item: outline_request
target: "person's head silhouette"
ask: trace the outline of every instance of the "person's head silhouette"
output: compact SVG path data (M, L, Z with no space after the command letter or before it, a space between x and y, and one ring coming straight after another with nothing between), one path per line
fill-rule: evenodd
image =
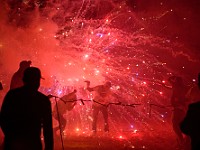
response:
M30 67L32 62L30 61L22 60L24 61L21 61L19 65L19 69L20 71L24 71L26 68Z
M38 90L38 89L40 85L40 79L42 78L41 76L41 72L39 68L33 67L28 67L24 72L23 81L25 86L27 86L33 89Z

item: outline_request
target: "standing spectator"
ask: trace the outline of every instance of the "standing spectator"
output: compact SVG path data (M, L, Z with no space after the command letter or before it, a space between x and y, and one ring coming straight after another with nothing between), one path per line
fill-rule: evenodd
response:
M42 150L41 133L42 128L43 130L44 142L45 146L45 150L53 150L53 138L52 117L51 104L47 96L46 96L37 90L40 86L41 73L39 69L34 67L28 67L24 72L23 81L25 86L8 91L4 99L1 110L1 126L5 137L4 140L4 150Z
M200 150L200 117L200 72L198 75L198 85L191 89L190 94L190 98L192 98L193 103L192 103L189 105L187 113L183 121L181 122L180 127L181 131L187 135L190 136L191 142L191 146L192 150Z
M182 78L177 76L175 76L174 80L168 80L170 81L172 85L172 89L171 104L173 108L173 115L172 119L173 129L177 136L178 142L181 145L179 146L184 146L185 144L184 136L181 130L180 129L180 123L184 117L186 112L186 93L187 89L183 82Z
M15 72L11 79L10 88L11 89L17 88L23 86L24 84L22 79L23 77L24 70L29 67L30 67L31 63L31 61L27 61L23 60L24 61L21 61L19 65L19 70L18 68L17 72Z
M180 147L184 147L186 143L185 142L184 135L180 129L180 123L183 119L186 113L187 106L186 95L187 91L187 87L185 86L183 81L181 77L177 76L172 76L167 80L170 82L171 86L172 93L171 97L171 101L170 101L173 108L173 112L172 121L173 129L177 137L177 140Z
M0 83L0 90L3 90L3 86L1 82Z

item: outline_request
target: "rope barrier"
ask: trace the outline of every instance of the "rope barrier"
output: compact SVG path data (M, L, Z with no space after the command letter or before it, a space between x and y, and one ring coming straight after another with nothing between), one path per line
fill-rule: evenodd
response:
M58 118L59 126L60 130L60 134L62 146L62 150L64 150L63 137L62 138L61 128L60 119L58 107L56 98L57 99L58 98L66 104L66 103L71 102L81 101L82 104L85 105L84 101L85 102L94 102L105 107L108 107L110 105L114 105L127 106L135 108L135 106L138 106L143 104L135 103L129 104L125 104L121 102L111 102L107 104L104 104L94 100L89 100L79 99L71 100L67 101L59 97L50 95L47 97L51 98L54 97L56 102L56 106ZM156 104L150 103L149 117L151 117L151 114L152 106L154 106L162 108L172 107L171 105L165 106Z
M124 104L121 102L111 102L106 104L93 100L89 100L79 99L66 101L61 98L58 98L65 103L65 104L69 102L72 102L81 101L82 104L85 105L84 101L85 102L94 102L100 105L107 107L110 105L118 105L125 106L134 107L138 105L143 105L141 104L134 103L132 104Z
M139 103L125 104L121 102L110 102L106 104L93 100L89 100L79 99L71 100L67 101L62 99L63 98L57 97L55 98L58 98L66 104L66 103L71 102L81 101L82 104L85 105L84 101L85 102L92 102L96 103L105 107L107 107L111 105L118 105L123 106L127 107L126 106L135 108L137 106L143 105ZM149 113L149 117L151 117L152 107L153 106L160 107L158 108L163 108L174 107L171 105L167 105L167 106L155 104L154 103L150 103L149 106L150 106ZM54 95L53 97L55 97Z

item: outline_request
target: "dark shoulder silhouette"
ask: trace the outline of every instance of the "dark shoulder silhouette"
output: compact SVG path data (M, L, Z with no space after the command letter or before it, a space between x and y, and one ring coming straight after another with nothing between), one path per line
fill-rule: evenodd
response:
M45 147L46 150L53 150L53 134L51 108L51 103L47 96L38 91L39 85L40 87L40 82L41 74L39 69L34 67L28 67L24 72L23 80L24 86L10 90L6 95L3 102L1 109L1 127L3 132L5 136L4 143L5 149L38 150L42 148L41 135L42 128L43 132Z
M199 99L200 97L195 97L198 99L195 99L196 102L190 104L188 108L188 110L185 117L181 123L180 124L180 128L182 132L189 136L190 136L191 142L191 146L192 150L199 150L200 148L200 99ZM193 94L197 95L195 94L199 95L200 93L200 74L198 74L198 78L197 89L195 93Z
M189 105L187 113L184 119L181 124L181 128L182 132L186 134L186 135L195 136L196 136L197 133L199 137L200 135L200 116L199 118L200 114L200 100L199 102L193 103Z
M0 83L0 90L3 90L3 86L1 82Z

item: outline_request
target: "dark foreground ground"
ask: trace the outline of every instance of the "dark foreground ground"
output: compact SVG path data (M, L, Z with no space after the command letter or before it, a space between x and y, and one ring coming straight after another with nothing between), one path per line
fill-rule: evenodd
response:
M62 141L60 134L55 135L54 140L55 138L55 149L53 150L189 150L189 148L183 147L181 148L178 144L176 138L173 133L172 131L167 131L166 129L166 132L160 132L156 131L148 132L115 132L107 134L100 132L99 131L96 135L84 134L79 135L77 134L70 134L62 135ZM1 144L2 142L2 138L4 137L1 137ZM2 150L2 148L0 148L0 150Z
M69 150L190 150L187 148L182 148L179 146L175 137L167 131L166 133L147 133L149 134L143 133L136 133L124 132L120 135L117 133L111 133L108 135L103 134L105 133L99 133L96 135L85 136L83 135L69 135L63 136L63 147L60 136L55 137L55 150L64 150L62 149Z

